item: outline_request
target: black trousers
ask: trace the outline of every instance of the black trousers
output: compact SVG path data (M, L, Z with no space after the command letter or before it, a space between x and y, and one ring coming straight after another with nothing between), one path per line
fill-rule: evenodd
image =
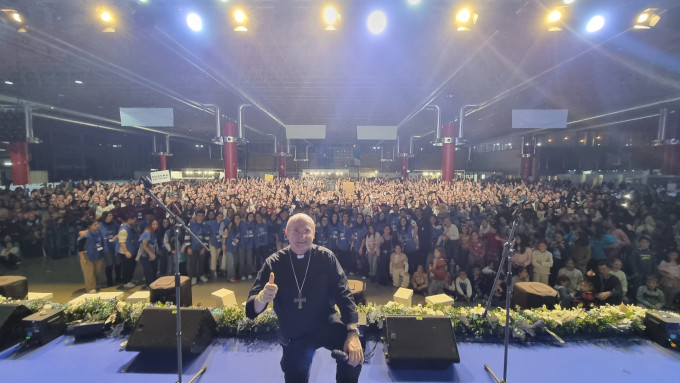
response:
M157 279L158 258L152 261L149 257L143 257L140 259L144 272L144 276L146 285L148 286L152 283ZM161 255L157 257L163 257Z
M284 373L286 383L305 383L309 381L309 371L316 349L323 347L331 351L335 349L342 350L347 336L346 326L339 321L339 318L335 317L333 321L320 327L314 331L292 340L280 340L283 350L283 355L280 363L281 368ZM336 382L343 383L352 383L357 382L361 371L361 364L355 367L351 366L344 361L337 361L336 378Z
M122 283L126 283L131 282L134 275L134 273L137 263L135 259L135 254L132 255L132 258L128 258L123 254L118 253L121 260L122 272Z

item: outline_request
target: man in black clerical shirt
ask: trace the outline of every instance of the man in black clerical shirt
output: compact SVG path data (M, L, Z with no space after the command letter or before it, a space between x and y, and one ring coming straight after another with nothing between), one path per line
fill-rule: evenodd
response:
M287 382L308 382L309 370L316 348L323 347L331 350L342 349L348 354L349 360L337 362L336 382L357 382L363 360L363 352L357 330L358 313L344 273L334 254L330 250L312 244L315 233L315 226L309 215L297 214L288 219L286 230L290 245L269 256L262 267L250 292L246 307L246 314L251 320L264 310L269 302L273 302L275 311L279 319L279 341L284 349L280 364ZM334 305L338 305L340 316L336 312Z

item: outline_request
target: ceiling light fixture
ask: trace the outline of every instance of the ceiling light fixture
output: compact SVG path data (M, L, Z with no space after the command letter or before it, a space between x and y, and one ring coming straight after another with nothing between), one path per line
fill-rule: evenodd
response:
M662 11L656 8L648 8L641 12L638 16L633 27L635 29L650 29L656 25L660 20Z
M192 31L197 32L201 31L203 27L202 20L200 16L196 13L192 12L187 15L186 20L187 25Z
M600 30L604 27L605 23L605 19L604 17L600 15L596 15L591 18L588 22L586 26L586 31L590 33L592 33L596 32Z
M456 14L455 18L456 30L459 31L470 31L477 22L478 18L478 14L468 8L463 8Z
M369 31L373 34L380 34L386 29L387 25L387 18L384 12L380 11L381 10L376 10L369 14L367 21L367 27Z
M248 29L246 25L248 21L248 18L245 12L241 9L237 9L233 12L233 16L235 23L236 21L236 26L233 30L239 32L244 32L248 31Z

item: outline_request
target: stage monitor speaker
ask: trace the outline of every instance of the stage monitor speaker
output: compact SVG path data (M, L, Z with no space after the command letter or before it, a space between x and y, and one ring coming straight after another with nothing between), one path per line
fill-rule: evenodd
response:
M126 350L131 351L176 351L177 347L176 320L176 308L148 308L143 310L138 322L127 343ZM181 308L182 352L196 354L203 352L209 344L215 333L216 323L210 312L207 308Z
M420 369L446 369L453 363L459 363L460 359L451 320L448 316L417 316L395 315L386 317L386 361L392 367L397 368Z
M678 350L680 349L680 318L665 312L655 311L650 310L646 312L644 323L646 335L653 341L663 346Z
M23 319L24 327L26 334L26 342L29 344L43 345L52 341L64 333L66 329L64 314L64 311L60 309L45 309L28 316Z
M18 304L0 304L0 350L4 349L17 343L25 337L24 327L22 322L23 318L32 314L31 310L26 307L26 306Z
M557 291L548 285L538 282L516 282L513 287L513 293L511 307L518 306L523 309L538 308L542 307L544 305L551 309L555 304L559 303L559 299Z

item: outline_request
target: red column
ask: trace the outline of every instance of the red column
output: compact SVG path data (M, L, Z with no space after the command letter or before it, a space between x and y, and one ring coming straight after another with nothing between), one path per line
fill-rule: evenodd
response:
M281 144L279 144L279 151L280 155L279 156L278 173L278 177L281 178L285 178L285 176L287 165L286 149L285 145Z
M676 175L680 174L680 145L664 145L663 148L662 175Z
M447 123L442 126L442 137L443 141L442 150L442 181L447 182L454 180L454 167L455 145L455 127L453 123Z
M526 181L527 180L532 176L533 161L533 157L529 154L523 154L521 158L522 179Z
M159 167L161 171L166 170L167 170L167 159L165 154L161 154L159 157L159 163L160 161Z
M15 185L25 185L29 183L29 169L28 146L28 142L11 142L9 147L10 149L10 159L12 163L12 183Z
M237 152L238 152L237 143L238 139L237 134L237 125L233 122L225 122L222 126L222 130L224 149L224 165L225 179L237 179L237 167L238 163Z
M408 156L404 155L402 158L401 175L402 179L407 179L408 177L408 163L409 161Z

